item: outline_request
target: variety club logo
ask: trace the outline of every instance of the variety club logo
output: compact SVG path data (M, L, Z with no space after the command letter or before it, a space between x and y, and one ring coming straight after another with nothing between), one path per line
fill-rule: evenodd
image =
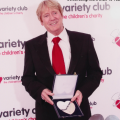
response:
M17 47L21 47L23 50L25 43L25 41L23 41L23 42L19 40L17 41L12 41L9 39L8 41L4 42L0 42L0 48L9 48L13 47L13 48Z
M120 93L118 92L119 93L115 93L112 97L111 99L114 101L113 106L118 108L119 110L120 108Z
M120 48L120 30L118 29L115 29L115 31L114 29L110 35L113 37L112 43L118 45Z
M11 76L13 75L6 77L0 77L0 83L5 83L3 84L12 83L21 83L22 76L17 76L19 75Z
M23 116L27 117L31 114L36 114L36 109L35 108L31 109L27 109L23 108L21 109L17 109L13 108L13 109L9 111L5 110L7 111L0 111L0 118L5 117L5 118L9 117L13 117L14 115L14 117L19 116ZM28 118L20 119L11 119L14 120L35 120L35 118L31 118L33 117L30 118L26 119Z
M81 5L77 5L76 3L73 5L71 5L63 6L63 10L67 11L65 12L78 11L86 11L88 14L90 11L90 9L94 9L92 10L97 11L103 10L101 11L105 10L109 10L110 9L110 5L106 2L104 4L100 4L98 1L96 5L95 3L93 6L86 4L85 3Z
M95 102L91 102L90 100L89 104L91 109L98 104L96 103L98 102L93 101Z
M25 6L23 8L22 6L18 7L10 7L6 6L8 7L2 7L1 6L0 11L15 11L13 12L20 11L25 11L29 9Z
M103 16L103 15L99 13L95 14L97 13L94 14L90 13L91 10L100 12L101 11L110 10L111 6L106 2L102 4L99 2L95 3L97 4L89 5L85 3L81 4L74 3L76 4L71 5L67 5L63 6L63 10L67 12L71 12L69 13L74 12L80 12L76 14L72 13L74 14L64 15L63 18L66 19L76 19L81 18L79 19L84 18L102 18ZM81 11L82 13L83 14L79 14ZM88 13L87 14L83 13L84 12ZM78 0L74 0L72 1L76 1Z
M6 7L0 7L0 15L6 15L19 14L23 14L23 11L27 11L29 9L25 6L13 7L14 6L10 7L8 6Z
M19 39L16 41L11 41L9 38L8 41L2 42L0 42L0 49L4 48L2 49L9 48L17 48L15 47L19 48L20 47L22 49L24 49L25 43L25 41L20 41ZM0 52L0 55L18 55L26 53L24 52L26 51L20 50L15 51L11 50L6 50L8 51L3 50L5 51Z

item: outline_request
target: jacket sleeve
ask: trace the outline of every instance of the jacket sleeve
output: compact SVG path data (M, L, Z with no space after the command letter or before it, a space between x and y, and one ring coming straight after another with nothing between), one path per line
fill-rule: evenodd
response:
M39 102L41 98L41 94L42 90L46 88L44 85L37 81L37 78L35 74L35 70L33 61L31 53L29 47L28 42L26 42L25 45L25 57L24 66L24 70L22 80L22 85L24 85L26 90L30 95L31 97Z
M95 90L98 86L99 86L102 75L102 72L99 66L99 63L98 58L96 52L94 48L93 41L90 35L89 34L88 41L87 56L87 75L83 81L82 86L78 89L81 91L84 98L88 98Z

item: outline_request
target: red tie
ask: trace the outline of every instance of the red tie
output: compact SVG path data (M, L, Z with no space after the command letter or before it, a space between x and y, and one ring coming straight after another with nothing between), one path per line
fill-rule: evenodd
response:
M58 44L61 39L59 37L55 37L55 39L54 37L52 41L54 44L52 52L52 64L53 68L57 75L58 74L66 74L65 69L65 67L63 55L61 49Z

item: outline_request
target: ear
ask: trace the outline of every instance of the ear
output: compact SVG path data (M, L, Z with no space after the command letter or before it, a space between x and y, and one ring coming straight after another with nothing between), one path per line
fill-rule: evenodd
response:
M43 23L44 22L40 20L41 25L44 26Z
M62 17L63 19L63 14L61 13L60 13Z
M43 26L43 22L41 18L39 18L39 20L42 26Z
M43 26L43 22L40 22L42 26Z

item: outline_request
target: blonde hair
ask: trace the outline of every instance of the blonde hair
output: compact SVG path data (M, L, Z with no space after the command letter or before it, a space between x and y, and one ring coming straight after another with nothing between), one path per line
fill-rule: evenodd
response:
M41 17L43 10L44 7L53 8L59 10L59 11L63 17L63 10L61 6L57 1L53 0L45 0L41 2L38 7L36 13L38 18L42 23L42 18Z

